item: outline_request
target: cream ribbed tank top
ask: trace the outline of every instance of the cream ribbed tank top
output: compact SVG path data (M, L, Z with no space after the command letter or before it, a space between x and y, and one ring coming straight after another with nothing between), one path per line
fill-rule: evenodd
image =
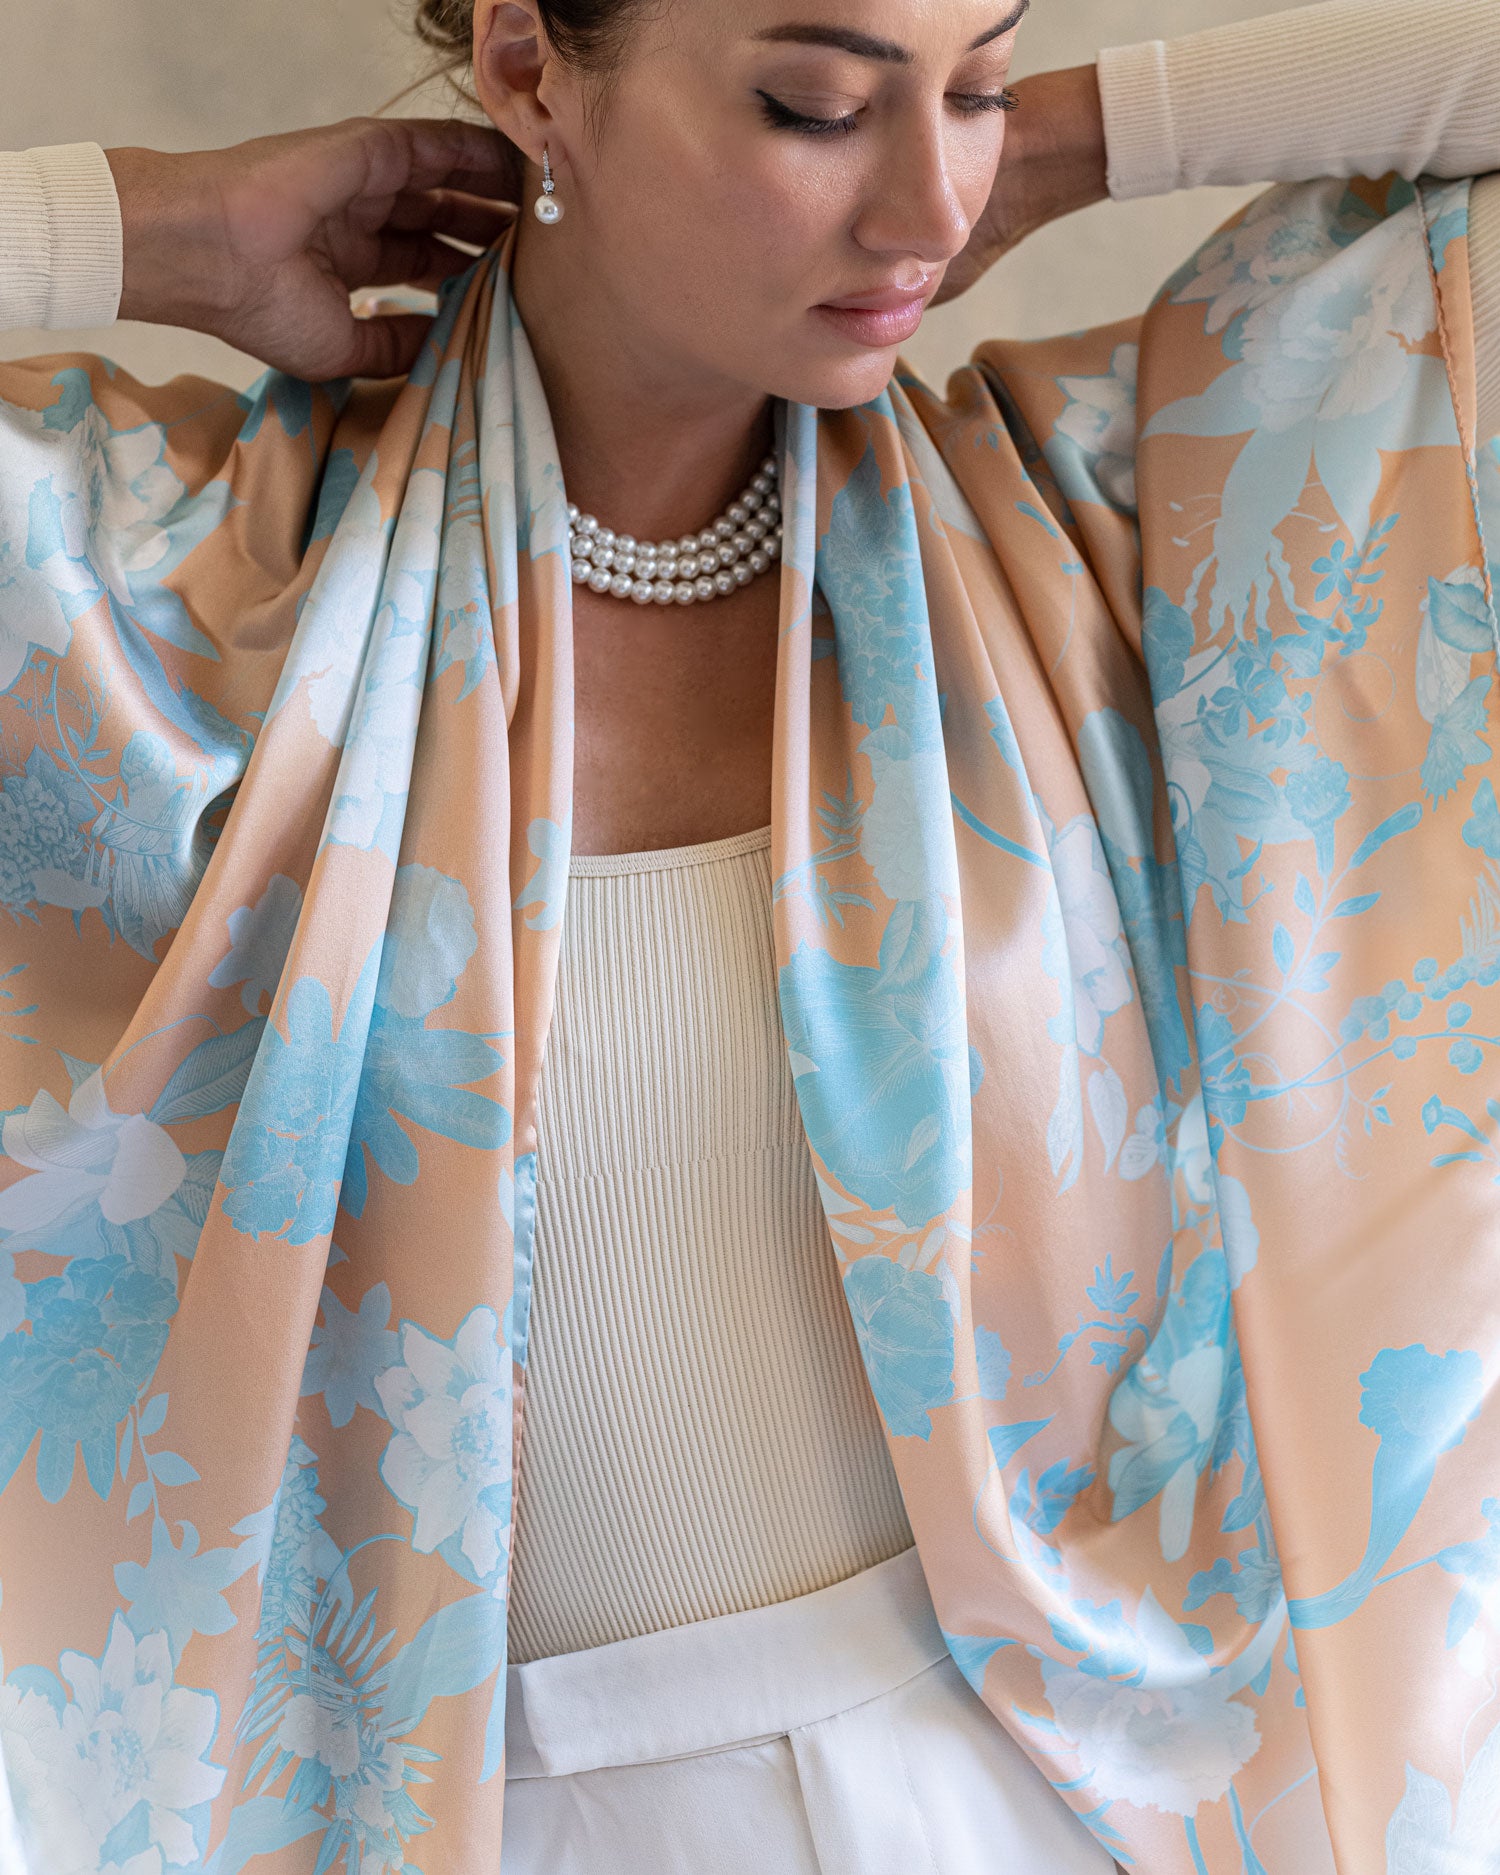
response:
M840 1285L797 1104L778 1016L771 906L770 828L702 845L572 861L554 1013L538 1090L537 1221L523 1449L517 1487L510 1655L518 1663L787 1599L831 1584L902 1551L913 1540Z

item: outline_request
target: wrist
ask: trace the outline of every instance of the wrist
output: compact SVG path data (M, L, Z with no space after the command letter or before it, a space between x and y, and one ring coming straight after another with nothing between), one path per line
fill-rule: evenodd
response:
M217 192L205 176L203 158L138 148L106 150L120 206L124 264L119 318L211 329L232 298L224 277L221 230L222 215Z
M1023 103L1016 119L1021 145L1017 170L1010 180L1011 218L1016 240L1051 221L1108 198L1107 151L1103 107L1096 67L1092 64L1037 74L1017 85Z

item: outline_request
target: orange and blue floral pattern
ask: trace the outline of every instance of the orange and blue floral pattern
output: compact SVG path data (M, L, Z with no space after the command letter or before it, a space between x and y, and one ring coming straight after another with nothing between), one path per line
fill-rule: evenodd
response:
M781 1017L832 1246L941 1622L970 1684L1123 1865L1161 1875L1285 1875L1486 1866L1500 1832L1500 1734L1489 1717L1500 1636L1500 1302L1491 1267L1500 1154L1500 825L1489 724L1498 629L1483 530L1500 530L1498 446L1476 437L1465 188L1328 183L1270 193L1191 259L1141 321L1048 344L986 343L939 396L907 372L856 411L777 407L785 509L773 858ZM243 398L191 378L149 392L99 360L60 357L0 371L0 1646L0 1744L22 1850L47 1875L493 1869L502 1825L506 1597L535 1209L535 1084L550 1015L571 842L572 644L565 494L541 383L509 292L510 239L453 288L410 382L315 389L272 375Z

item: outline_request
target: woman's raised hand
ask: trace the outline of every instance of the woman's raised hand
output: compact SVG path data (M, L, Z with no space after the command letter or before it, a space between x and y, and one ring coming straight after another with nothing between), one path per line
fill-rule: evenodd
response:
M1007 121L1005 144L990 201L963 252L950 265L932 304L948 301L968 289L1002 256L1030 234L1055 219L1108 197L1104 113L1094 64L1034 75L1016 84L1021 106Z
M124 231L124 282L119 317L197 328L294 375L316 380L347 376L392 376L411 368L430 321L417 313L392 313L360 319L350 310L350 290L401 283L429 290L473 261L439 236L487 247L502 231L521 192L521 154L489 127L450 121L356 118L335 125L254 140L220 151L173 155L133 147L107 151L119 195Z

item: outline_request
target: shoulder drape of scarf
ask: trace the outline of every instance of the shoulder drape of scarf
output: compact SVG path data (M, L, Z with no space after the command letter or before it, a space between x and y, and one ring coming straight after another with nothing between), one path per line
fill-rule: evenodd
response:
M1500 459L1475 449L1465 189L1329 183L1267 195L1186 265L1141 322L1044 345L986 343L939 397L904 370L871 405L838 414L778 405L785 508L773 846L781 1017L831 1240L941 1623L969 1683L1123 1864L1157 1875L1488 1868L1500 1835L1500 1417L1487 1398L1500 1356L1500 829L1490 728L1497 627L1481 518L1500 528ZM569 858L573 672L565 494L539 377L508 291L509 239L454 291L408 384L316 390L274 375L244 398L191 378L148 391L96 359L62 358L0 371L0 1585L0 1742L15 1814L0 1836L38 1874L495 1868L503 1798L506 1582L525 1361L535 1176L534 1091L551 1008Z

